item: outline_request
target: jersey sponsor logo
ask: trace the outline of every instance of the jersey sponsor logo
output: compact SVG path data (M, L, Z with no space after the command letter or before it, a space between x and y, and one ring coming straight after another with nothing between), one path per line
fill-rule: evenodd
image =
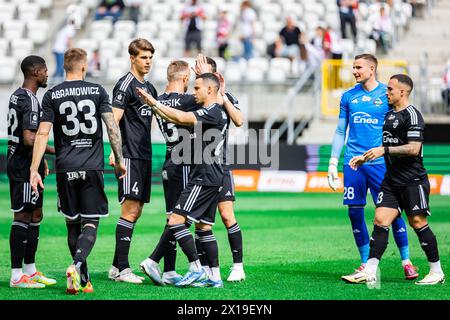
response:
M367 96L363 96L362 99L363 102L367 102L371 101L371 97Z
M378 99L374 100L374 104L377 106L379 106L383 104L383 102L380 98L376 98Z
M140 112L141 116L150 116L152 115L152 111L148 105L146 104L144 105L143 105L138 109Z
M356 98L352 100L351 103L353 104L357 104L358 103L358 99Z
M202 116L209 113L204 109L201 110L198 110L196 111L199 116Z
M15 104L17 104L18 100L18 96L15 95L11 95L10 99L10 103Z
M387 131L384 131L383 134L383 143L396 144L400 143L399 142L398 138L393 137L391 133Z
M393 127L394 129L398 126L399 122L398 120L395 120L394 124L393 122Z
M352 115L353 117L353 123L358 124L378 124L379 120L377 119L371 118L371 117L368 113L362 112L357 112Z

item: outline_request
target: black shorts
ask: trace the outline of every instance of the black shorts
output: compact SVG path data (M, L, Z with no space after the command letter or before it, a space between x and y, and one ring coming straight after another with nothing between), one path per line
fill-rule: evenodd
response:
M29 182L17 181L10 181L10 188L11 210L15 213L24 211L29 212L33 211L36 209L42 208L43 200L43 190L38 185L38 191L37 193L33 191Z
M74 220L80 217L85 218L96 218L108 216L108 201L104 189L104 182L103 171L76 171L72 172L67 172L57 173L56 175L58 198L58 209L68 220Z
M384 207L396 209L400 211L404 210L406 214L412 216L420 214L431 215L429 207L429 203L430 185L428 180L425 181L419 184L404 186L392 186L385 179L381 185L377 200L376 207Z
M152 161L148 160L134 159L124 158L124 164L127 170L127 174L122 180L118 180L118 199L121 204L127 199L136 200L147 204L150 201L151 187Z
M201 43L202 36L201 31L189 31L191 32L187 32L185 38L185 48L186 50L190 50L192 44L194 44L197 50L200 51L202 50Z
M224 170L224 174L223 178L222 189L220 192L218 202L231 201L235 201L234 182L234 180L233 175L231 170Z
M176 205L173 210L173 213L179 214L185 216L190 220L196 223L202 222L206 224L214 225L219 193L222 187L216 186L209 186L195 185L191 183L188 183L185 189L181 193Z
M190 169L190 165L171 165L163 168L162 172L163 186L165 199L166 209L166 213L171 213L177 202L180 197L181 193L187 185Z

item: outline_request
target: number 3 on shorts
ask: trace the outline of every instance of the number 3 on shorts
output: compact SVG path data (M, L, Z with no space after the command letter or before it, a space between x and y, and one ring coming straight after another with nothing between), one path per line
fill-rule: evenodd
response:
M355 196L354 192L354 188L352 187L344 187L344 199L353 200Z
M379 192L377 200L377 204L380 204L383 200L383 192Z

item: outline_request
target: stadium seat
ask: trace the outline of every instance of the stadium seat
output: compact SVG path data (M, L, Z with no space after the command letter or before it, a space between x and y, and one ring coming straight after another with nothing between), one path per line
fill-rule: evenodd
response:
M96 8L99 2L97 1L99 0L80 0L82 5L86 6L87 8L92 9Z
M26 21L35 20L39 18L40 12L41 10L38 4L32 3L23 3L18 6L18 18L23 21Z
M255 67L248 67L245 73L245 79L246 81L254 83L261 82L264 80L264 71L259 68Z
M121 42L116 40L117 39L104 39L100 41L99 46L99 50L100 58L102 62L112 57L116 57L120 50L122 46L121 47Z
M106 74L106 78L108 82L112 83L116 82L119 79L126 74L130 66L127 57L113 57L108 59L107 63Z
M221 57L217 56L213 56L211 57L216 63L217 67L217 71L223 74L225 70L226 66L226 60Z
M245 69L242 69L240 64L234 61L230 61L228 62L227 63L226 68L224 76L228 84L229 83L236 83L241 81L242 75L243 74L245 74Z
M38 4L41 9L48 9L52 6L53 2L53 0L34 0L34 3Z
M11 48L12 56L15 58L19 61L20 61L25 57L31 53L33 49L33 44L32 40L28 39L19 38L15 39L11 39Z
M15 58L9 57L1 57L0 55L0 83L11 83L14 81L16 74L17 65L17 61Z
M108 19L104 19L104 20L93 21L90 28L90 37L93 39L101 40L106 39L108 38L111 32L113 27L112 25L112 21Z
M150 78L153 81L160 83L166 83L167 81L167 66L165 67L156 67L150 71Z
M113 39L129 39L133 37L134 37L136 30L136 25L134 21L128 20L118 20L114 25Z
M158 30L158 26L156 23L149 21L139 21L137 25L136 36L147 35L152 35L153 37Z
M0 24L6 21L9 21L13 19L15 12L16 6L12 4L8 3L0 3Z
M264 57L266 57L267 53L267 48L268 44L262 39L256 39L253 41L253 45L256 52L255 51L255 56Z
M28 38L32 40L35 45L41 45L45 43L48 39L49 33L49 22L46 20L35 20L33 21L28 21L26 22L27 32Z
M0 57L6 56L9 48L9 41L6 39L0 38Z
M99 41L95 39L85 38L81 38L76 41L76 46L82 48L87 51L88 55L89 55L95 50L99 48Z
M279 57L277 57L270 60L270 68L279 68L283 70L287 73L290 72L291 66L291 61L287 58Z
M344 54L351 55L354 51L355 48L353 40L349 39L341 39L341 41L340 43Z
M5 21L3 24L3 34L4 38L12 40L13 39L22 38L24 31L25 27L25 23L24 21L16 20L8 20L10 21Z
M247 67L250 68L257 68L265 72L269 69L269 60L266 58L258 57L260 58L253 58L248 60L247 63Z

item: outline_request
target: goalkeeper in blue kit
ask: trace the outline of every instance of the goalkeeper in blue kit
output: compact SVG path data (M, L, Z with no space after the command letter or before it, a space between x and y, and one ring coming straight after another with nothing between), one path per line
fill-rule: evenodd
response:
M341 97L339 118L338 125L333 140L331 157L329 162L328 181L330 187L335 191L338 177L338 160L345 142L347 127L348 129L348 137L345 150L343 171L344 177L344 196L343 203L348 206L348 213L351 221L353 234L361 257L361 266L349 275L342 276L343 280L350 283L366 283L364 269L368 259L370 248L370 241L364 217L364 208L366 204L367 191L369 188L375 204L386 170L383 157L364 164L356 172L350 168L349 163L353 156L360 155L372 148L382 145L382 130L384 118L389 109L386 92L386 85L376 81L376 74L378 62L375 56L368 54L363 54L355 57L353 64L353 74L357 83L354 87L346 91ZM392 224L395 241L399 249L406 280L416 279L419 275L409 259L409 248L405 221L401 218L400 213Z

